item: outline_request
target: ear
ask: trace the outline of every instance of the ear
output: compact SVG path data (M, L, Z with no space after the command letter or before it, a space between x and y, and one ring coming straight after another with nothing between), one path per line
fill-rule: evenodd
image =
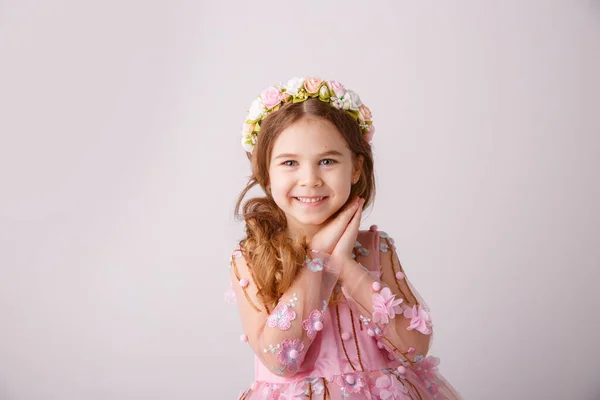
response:
M357 156L356 156L352 175L353 179L353 182L358 180L362 174L362 170L364 161L364 157L363 155L359 155Z

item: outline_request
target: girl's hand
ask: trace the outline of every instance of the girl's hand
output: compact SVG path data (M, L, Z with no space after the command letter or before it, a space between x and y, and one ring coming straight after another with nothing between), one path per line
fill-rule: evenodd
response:
M358 206L345 230L340 238L331 254L336 255L345 260L352 260L352 252L355 246L360 225L362 213L362 206L364 205L365 199L360 198Z
M345 208L332 220L329 222L315 234L308 245L309 250L316 250L331 254L342 236L347 229L349 223L359 208L359 203L362 199L356 198L354 200L347 204Z

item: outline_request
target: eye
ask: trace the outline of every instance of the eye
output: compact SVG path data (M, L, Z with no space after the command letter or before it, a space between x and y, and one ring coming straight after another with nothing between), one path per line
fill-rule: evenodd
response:
M332 165L336 163L337 163L337 161L332 159L323 159L325 160L321 160L321 165ZM328 163L323 163L326 162Z
M290 164L292 163L296 163L296 161L292 160L287 160L289 161L285 161L281 164L285 166L291 166L289 167L296 165L294 164Z

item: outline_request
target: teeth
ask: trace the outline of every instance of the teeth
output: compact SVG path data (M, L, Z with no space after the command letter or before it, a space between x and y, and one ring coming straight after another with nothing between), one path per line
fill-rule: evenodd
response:
M298 200L305 203L314 203L319 201L323 199L324 199L324 197L312 198L305 198L297 197Z

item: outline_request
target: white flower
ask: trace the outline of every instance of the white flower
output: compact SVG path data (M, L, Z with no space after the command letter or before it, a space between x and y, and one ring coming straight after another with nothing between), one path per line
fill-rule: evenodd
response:
M250 153L253 151L254 146L255 138L250 136L243 136L241 142L244 149L246 151Z
M313 394L319 395L323 393L325 389L324 385L321 379L319 378L313 378L309 381L311 384L311 388L313 392ZM309 395L309 392L304 394Z
M350 108L352 110L358 111L359 106L363 105L362 104L362 100L361 102L359 95L355 92L351 90L347 90L347 91L344 96L344 100L349 99L351 103Z
M331 98L330 97L328 86L324 85L320 88L319 95L319 96L325 99Z
M336 108L343 110L350 110L352 105L352 103L349 97L344 96L343 98L331 98L331 105Z
M243 137L247 137L252 133L254 128L254 124L243 123L242 128L242 135Z
M298 90L303 86L305 79L304 77L294 77L288 81L285 88L287 93L291 95L296 95L298 94Z
M260 98L256 98L253 102L248 112L247 120L253 121L257 121L265 114L266 110L265 106Z
M304 381L296 381L288 386L286 392L280 395L280 399L291 400L305 400L306 396L304 386L307 386ZM308 389L305 390L308 391Z

